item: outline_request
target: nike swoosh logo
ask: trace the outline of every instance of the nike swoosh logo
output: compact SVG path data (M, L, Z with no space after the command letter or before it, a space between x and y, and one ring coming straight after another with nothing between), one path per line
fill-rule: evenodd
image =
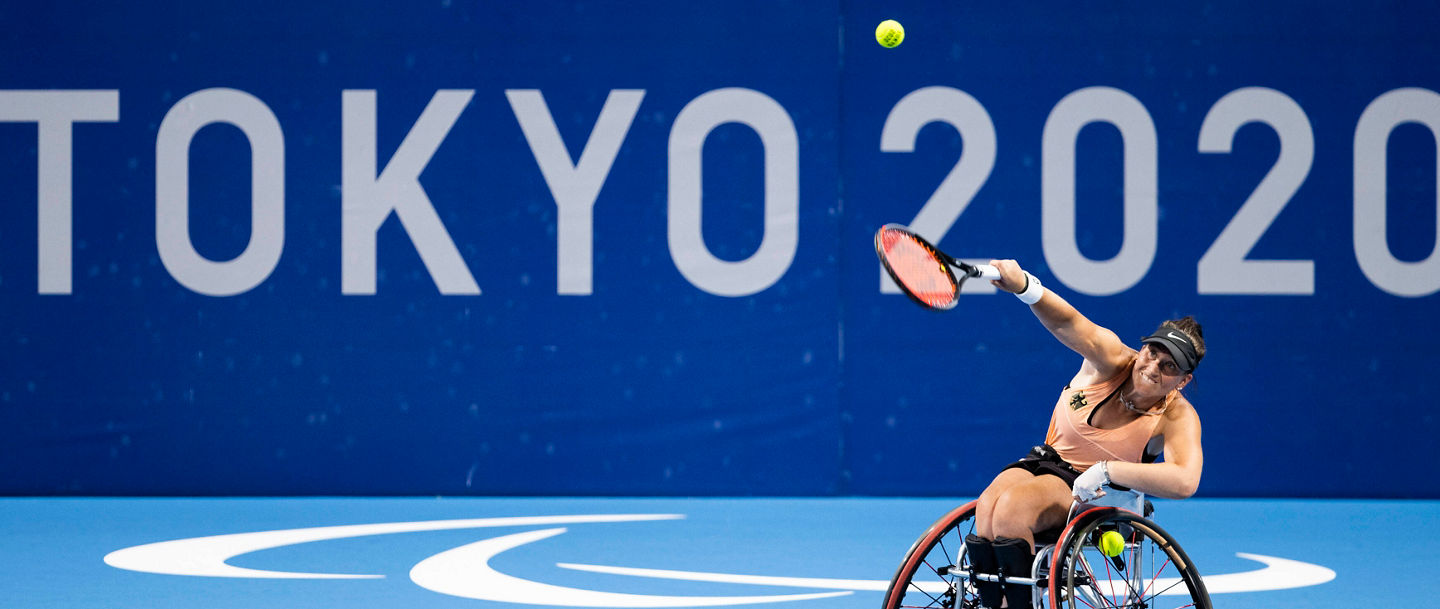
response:
M1183 337L1178 335L1172 331L1167 332L1167 336L1174 339L1178 340L1184 343L1188 344L1188 340Z

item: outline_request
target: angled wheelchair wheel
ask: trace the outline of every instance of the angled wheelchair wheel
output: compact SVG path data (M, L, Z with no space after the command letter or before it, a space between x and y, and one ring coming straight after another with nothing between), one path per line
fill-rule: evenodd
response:
M1115 508L1095 508L1073 519L1062 535L1051 559L1047 606L1052 608L1085 609L1177 609L1184 608L1211 609L1211 603L1199 572L1176 540L1154 522L1135 513ZM1101 538L1111 532L1118 534L1123 547L1109 546L1112 551L1119 550L1115 556L1108 556L1101 548Z
M974 531L975 500L951 511L930 526L909 549L886 590L882 609L968 609L979 607L978 597L963 574L969 566L965 556L965 536Z

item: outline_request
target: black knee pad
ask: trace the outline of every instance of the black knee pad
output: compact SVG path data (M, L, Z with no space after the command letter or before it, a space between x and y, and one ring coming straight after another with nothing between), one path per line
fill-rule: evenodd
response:
M997 538L992 544L998 568L1006 578L1015 577L1031 578L1033 563L1035 558L1028 542L1022 539L1006 538ZM1010 609L1027 609L1031 607L1033 586L1026 585L1006 584L1003 593Z
M990 541L972 534L965 537L966 552L971 568L978 573L996 574L998 570L996 554ZM976 582L976 587L981 599L982 605L992 609L999 609L1003 595L1000 584L996 582L982 582Z

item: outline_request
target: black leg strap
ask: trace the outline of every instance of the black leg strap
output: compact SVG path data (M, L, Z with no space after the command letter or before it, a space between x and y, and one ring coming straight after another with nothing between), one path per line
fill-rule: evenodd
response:
M1028 542L1022 539L1006 538L997 538L992 545L998 568L1004 577L1031 577L1034 555ZM1032 607L1031 603L1033 586L1008 584L1004 588L1004 595L1008 602L1009 609L1028 609Z
M997 557L990 540L983 539L973 534L968 534L965 539L967 556L973 573L998 574ZM983 606L992 609L1000 609L1003 596L1001 585L997 582L974 581L975 586L979 594Z

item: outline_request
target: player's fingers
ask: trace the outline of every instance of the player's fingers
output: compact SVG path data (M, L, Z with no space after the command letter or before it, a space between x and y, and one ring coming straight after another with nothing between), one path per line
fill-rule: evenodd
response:
M998 270L1001 276L999 282L992 282L998 288L1008 292L1014 292L1023 289L1023 272L1016 261L1012 259L996 259L989 263Z

